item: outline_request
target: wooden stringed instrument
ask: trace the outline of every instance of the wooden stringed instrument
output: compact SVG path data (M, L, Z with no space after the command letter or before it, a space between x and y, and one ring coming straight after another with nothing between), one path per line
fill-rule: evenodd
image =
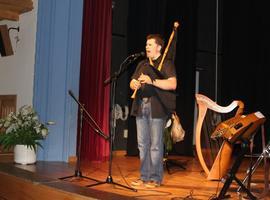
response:
M230 166L233 147L227 140L223 140L215 158L213 158L212 164L207 163L207 159L206 157L208 150L206 146L202 144L203 138L206 136L202 135L203 131L203 124L205 121L207 111L216 111L214 112L225 114L233 112L236 108L237 110L234 117L242 115L244 107L244 102L237 100L233 101L230 105L226 106L221 106L207 97L201 94L196 94L196 99L198 106L198 116L196 124L196 131L195 135L196 139L196 148L197 156L201 165L203 169L206 174L208 180L219 180L225 176ZM212 134L212 132L211 132L207 134Z
M238 115L234 117L220 123L216 128L211 137L212 138L214 139L218 137L223 137L227 139L230 143L234 143L239 140L244 139L249 139L249 138L253 132L254 133L257 127L264 123L266 119L262 113L258 111L247 115Z

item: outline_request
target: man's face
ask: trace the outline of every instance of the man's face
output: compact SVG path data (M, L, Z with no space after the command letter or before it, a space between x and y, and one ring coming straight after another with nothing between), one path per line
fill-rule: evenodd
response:
M146 54L148 58L155 59L160 56L161 46L156 43L155 39L148 39L146 42Z

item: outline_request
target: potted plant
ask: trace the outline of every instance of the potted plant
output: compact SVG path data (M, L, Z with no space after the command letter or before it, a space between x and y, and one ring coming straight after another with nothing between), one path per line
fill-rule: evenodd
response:
M8 150L14 146L14 160L16 163L27 164L31 164L36 162L36 156L37 146L43 147L39 141L45 139L48 134L48 128L44 124L40 122L37 114L33 107L25 105L21 107L17 113L12 112L6 117L0 120L0 144L4 150ZM22 154L27 156L26 158L22 158Z

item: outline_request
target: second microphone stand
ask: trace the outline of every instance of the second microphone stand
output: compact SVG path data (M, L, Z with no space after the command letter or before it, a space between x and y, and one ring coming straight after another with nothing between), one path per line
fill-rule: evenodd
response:
M119 71L114 73L113 75L106 80L105 80L104 84L108 84L111 83L111 107L113 108L111 113L110 128L110 132L109 137L110 141L109 156L109 168L108 175L105 181L104 182L100 182L90 185L89 185L85 187L90 187L102 184L107 184L105 183L117 185L118 186L123 187L130 190L137 191L135 188L130 187L117 183L113 181L112 172L112 162L113 142L115 135L115 123L116 125L115 118L114 107L115 103L115 99L116 83L118 78L122 73L125 70L126 66L133 62L134 60L138 58L141 54L139 54L135 56L133 55L128 57L121 63Z
M78 143L78 147L76 153L77 160L76 165L75 173L72 175L64 177L58 178L61 180L68 179L73 177L78 178L83 178L87 179L100 183L100 181L86 176L83 176L81 170L81 154L80 156L81 150L82 132L83 119L86 119L86 117L84 117L84 112L91 121L90 123L88 120L86 120L91 127L95 130L95 132L102 136L103 138L107 140L109 139L101 130L97 124L91 116L86 110L83 105L79 102L72 92L73 91L69 90L69 94L75 101L79 106L80 115L79 134ZM95 127L92 125L93 123L95 126Z

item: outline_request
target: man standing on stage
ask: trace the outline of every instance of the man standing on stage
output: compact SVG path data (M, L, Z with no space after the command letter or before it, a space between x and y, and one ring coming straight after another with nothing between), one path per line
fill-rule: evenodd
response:
M164 146L163 139L163 134L166 122L166 121L171 115L175 108L175 95L171 98L167 98L163 93L174 91L177 86L177 82L175 68L174 64L169 60L165 59L162 63L162 68L158 70L159 65L162 59L162 51L164 47L164 41L159 34L152 34L147 36L146 47L146 54L147 58L139 63L130 81L130 88L136 92L136 95L132 105L131 115L136 116L137 134L138 146L140 158L140 179L137 180L130 183L134 186L144 186L148 188L153 188L161 185L163 177L163 150Z

